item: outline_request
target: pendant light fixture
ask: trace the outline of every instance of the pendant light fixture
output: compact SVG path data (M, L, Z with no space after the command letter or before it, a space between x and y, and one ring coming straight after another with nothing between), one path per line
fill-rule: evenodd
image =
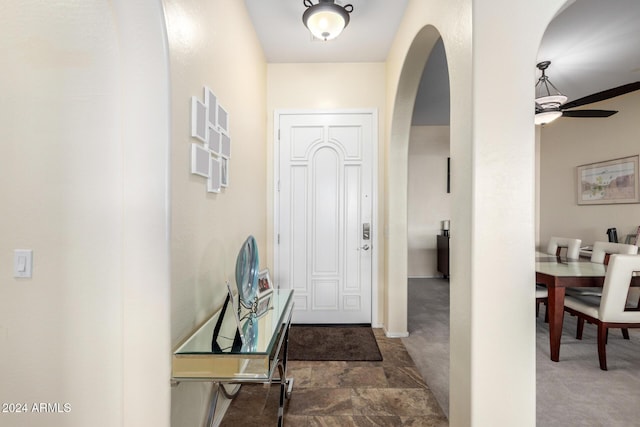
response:
M348 24L350 19L350 14L353 10L353 6L349 4L342 6L335 4L334 0L319 0L318 4L313 4L311 0L303 0L303 4L307 7L302 18L304 24L316 38L326 41L336 38Z
M554 86L546 75L545 71L551 63L550 61L544 61L537 64L537 68L542 72L541 76L536 84L535 89L536 97L535 101L536 105L535 124L540 125L549 123L563 115L560 106L567 102L567 97L560 93L560 91Z

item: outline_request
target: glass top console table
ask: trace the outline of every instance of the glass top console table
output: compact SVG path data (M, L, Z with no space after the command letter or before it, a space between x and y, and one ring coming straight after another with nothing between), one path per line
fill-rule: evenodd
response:
M290 396L294 379L286 377L288 335L289 331L293 306L293 290L275 290L268 297L269 301L260 300L255 303L259 314L252 310L241 309L242 318L236 318L235 314L236 308L232 303L215 313L180 344L172 355L172 383L177 384L182 381L209 381L214 383L206 425L213 425L215 410L219 391L231 398L235 397L227 393L223 384L266 383L279 383L281 389L278 425L282 426L284 399ZM264 303L266 308L260 307Z

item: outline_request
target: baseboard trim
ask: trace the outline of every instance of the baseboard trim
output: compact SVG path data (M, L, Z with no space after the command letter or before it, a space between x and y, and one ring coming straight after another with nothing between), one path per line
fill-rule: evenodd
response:
M409 336L409 333L407 332L389 332L385 330L385 336L388 338L405 338Z

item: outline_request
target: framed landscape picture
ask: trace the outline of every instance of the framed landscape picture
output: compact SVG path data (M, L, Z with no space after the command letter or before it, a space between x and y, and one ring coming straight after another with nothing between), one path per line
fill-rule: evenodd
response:
M633 203L640 203L638 171L639 155L583 165L577 167L577 205L610 204Z

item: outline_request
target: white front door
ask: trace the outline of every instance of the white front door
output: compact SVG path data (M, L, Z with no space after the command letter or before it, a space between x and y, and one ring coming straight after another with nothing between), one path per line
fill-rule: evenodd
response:
M295 303L293 317L293 323L372 323L372 263L373 151L377 142L375 138L376 117L374 113L297 113L278 115L276 125L279 130L278 167L276 174L279 189L276 193L276 275L279 287L293 289Z

